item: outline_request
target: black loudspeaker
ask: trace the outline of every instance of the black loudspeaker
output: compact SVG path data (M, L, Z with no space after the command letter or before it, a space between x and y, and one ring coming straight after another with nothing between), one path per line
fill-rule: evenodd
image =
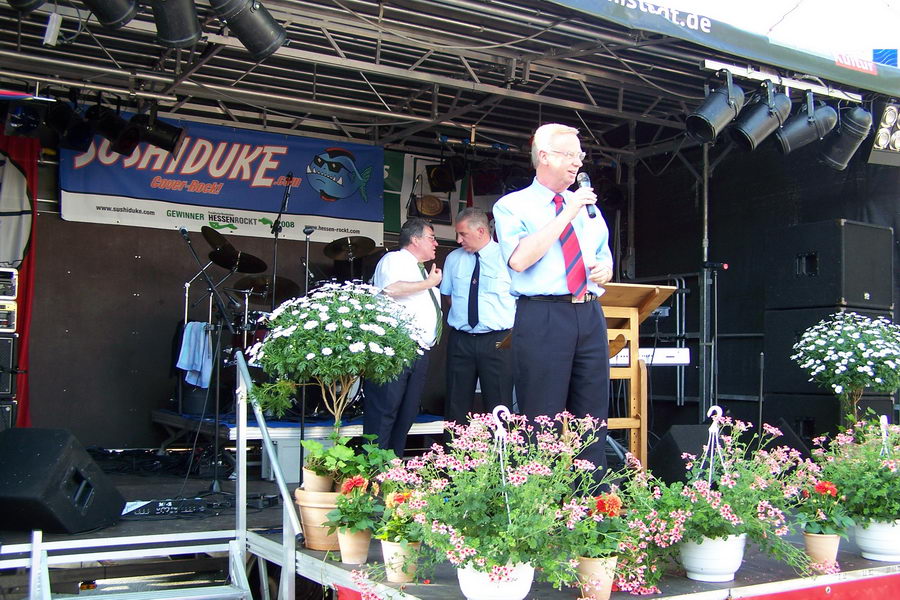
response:
M891 310L893 305L893 229L886 227L839 219L821 222L801 224L769 232L766 250L768 254L765 305L767 309L778 309L838 306Z
M0 432L15 427L17 419L17 401L13 400L0 400Z
M884 316L891 320L892 314L888 311L855 309L839 307L806 308L787 310L768 310L764 312L764 391L775 393L821 394L829 391L810 381L807 372L799 367L790 357L794 353L793 346L800 338L805 330L835 312L854 312L872 318Z
M766 394L763 411L764 421L780 428L785 435L784 444L793 445L788 435L788 429L792 430L791 435L799 440L809 448L813 448L812 439L825 434L832 435L839 431L840 421L839 401L836 396L825 394ZM887 396L864 396L859 403L860 414L864 415L869 407L878 414L893 415L893 400Z
M58 533L74 533L106 527L120 520L125 501L109 480L71 433L65 430L22 428L16 428L0 432L0 529L13 530L41 530Z
M772 446L789 446L799 451L803 459L811 458L810 450L811 440L813 436L805 439L800 437L792 426L781 416L775 423L769 423L781 431L782 435L773 441ZM764 409L764 418L765 416L765 407Z
M0 398L10 398L15 396L16 386L16 379L14 366L16 347L16 334L0 334Z
M685 460L681 458L683 453L688 453L699 457L702 453L704 445L708 442L709 424L698 424L696 425L673 425L665 435L654 445L649 454L649 467L652 473L667 483L686 480Z

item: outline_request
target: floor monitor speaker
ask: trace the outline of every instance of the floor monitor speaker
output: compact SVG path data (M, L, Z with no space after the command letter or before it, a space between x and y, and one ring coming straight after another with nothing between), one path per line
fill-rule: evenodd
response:
M685 462L682 458L682 453L688 453L699 457L703 451L703 447L708 442L709 424L685 425L673 425L665 435L654 445L649 454L649 467L652 473L667 483L686 480Z
M0 529L13 530L40 530L56 533L76 533L100 528L116 523L120 518L125 501L106 476L69 431L54 429L15 428L0 432Z

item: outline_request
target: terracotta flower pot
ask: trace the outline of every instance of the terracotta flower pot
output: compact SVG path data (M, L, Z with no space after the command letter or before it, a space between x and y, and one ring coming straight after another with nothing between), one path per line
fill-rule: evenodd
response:
M368 556L372 533L370 529L354 532L344 529L339 529L337 532L341 556L341 562L345 564L353 564L357 565L366 563Z
M310 492L329 492L333 491L334 485L334 477L318 475L312 471L304 467L302 470L302 477L303 489Z
M336 533L328 534L328 528L322 524L327 520L327 514L336 508L336 500L339 494L335 492L313 492L298 488L295 492L295 501L299 509L305 542L305 546L309 549L327 551L339 550L338 538Z
M803 532L805 548L807 555L811 558L814 563L833 563L836 559L840 542L840 536L836 534L816 534Z
M614 579L617 556L602 558L593 558L579 557L578 572L582 593L582 597L594 600L606 600L610 599L612 584Z
M381 545L387 581L394 583L408 583L413 581L417 569L416 556L421 545L421 542L407 542L405 546L401 543L382 540Z

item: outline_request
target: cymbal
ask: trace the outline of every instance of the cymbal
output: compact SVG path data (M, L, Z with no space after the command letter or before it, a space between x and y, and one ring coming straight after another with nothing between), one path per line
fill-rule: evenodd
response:
M209 259L222 268L229 270L234 270L244 273L259 273L264 272L267 268L266 263L253 255L235 250L233 246L229 244L221 248L214 250L209 253Z
M335 240L328 244L324 249L324 254L328 257L334 260L346 260L360 258L368 255L375 247L375 243L372 239L362 236L347 236Z
M227 241L225 237L214 229L208 226L201 226L201 233L205 239L214 250L218 250L226 246L231 246L231 244Z
M275 283L273 291L271 275L243 277L235 283L235 289L251 292L247 301L252 304L266 305L271 306L274 290L276 305L290 298L298 296L300 292L300 286L291 279L279 276L275 278Z

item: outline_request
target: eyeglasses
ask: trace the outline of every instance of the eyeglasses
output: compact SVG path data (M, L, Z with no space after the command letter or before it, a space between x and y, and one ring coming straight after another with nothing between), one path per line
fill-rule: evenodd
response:
M427 239L434 241L436 240L436 236L435 235L423 234L419 237Z
M549 149L545 151L559 154L563 156L568 160L572 160L576 158L580 161L583 161L587 154L586 152L561 151L552 149Z

